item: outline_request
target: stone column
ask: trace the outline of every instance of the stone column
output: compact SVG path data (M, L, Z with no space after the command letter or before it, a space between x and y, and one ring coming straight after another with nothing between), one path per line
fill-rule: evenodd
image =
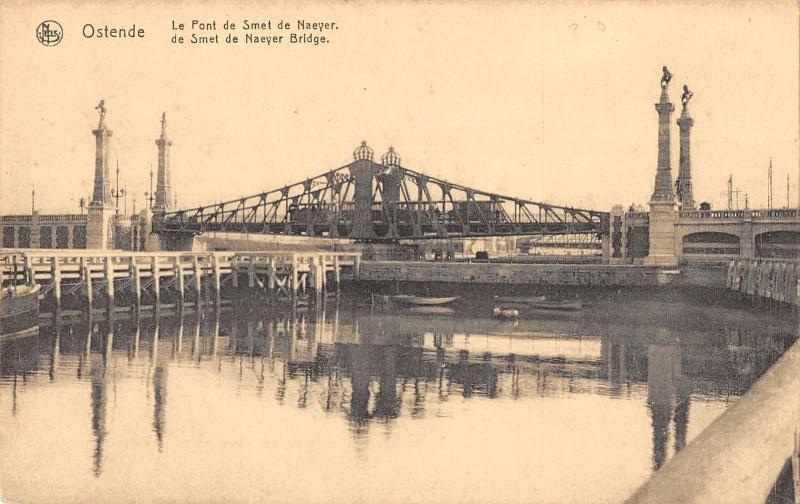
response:
M661 84L662 90L659 102L654 105L659 115L658 146L658 163L654 191L649 202L650 210L649 237L649 253L645 261L645 265L672 266L677 264L677 258L674 251L675 216L675 197L673 191L671 172L670 141L670 118L675 106L669 101L668 92L668 87L671 76L665 68L665 74Z
M691 179L690 135L690 131L693 124L693 120L690 116L688 108L688 97L691 96L687 88L682 99L683 107L681 115L677 122L680 132L680 147L679 174L677 184L678 197L681 210L696 210L695 203L693 199Z
M113 132L107 128L104 120L106 112L104 101L101 101L97 108L100 115L98 128L92 131L96 139L96 150L94 184L93 196L87 212L88 216L86 238L88 249L114 249L114 243L112 218L114 214L113 205L111 199L111 191L108 160L109 146L109 140Z
M165 112L163 112L161 122L162 126L160 138L155 141L158 148L158 159L157 184L153 209L154 213L162 213L168 210L171 206L170 154L169 150L172 143L167 137Z
M40 248L40 235L39 212L35 210L32 212L32 216L30 224L30 248Z

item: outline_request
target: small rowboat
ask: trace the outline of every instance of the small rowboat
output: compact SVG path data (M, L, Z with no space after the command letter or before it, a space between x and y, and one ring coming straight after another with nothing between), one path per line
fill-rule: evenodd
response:
M454 309L444 306L416 306L408 309L409 312L417 314L432 315L452 315L456 313Z
M394 304L399 304L413 306L441 306L449 304L457 300L459 297L426 297L407 295L380 295L372 294L371 297L372 304L380 303L389 305Z
M581 310L583 306L582 302L578 300L574 301L564 300L566 301L553 301L535 302L530 304L531 307L537 309L565 311L576 311Z
M543 296L527 297L512 297L496 296L494 297L495 301L499 303L514 304L528 304L540 302L544 302L546 298L543 294Z
M505 307L495 307L493 311L493 315L498 318L507 319L514 319L518 317L519 313L517 309Z
M393 301L403 304L418 306L441 306L449 304L457 300L459 297L431 297L409 296L394 296L397 297Z

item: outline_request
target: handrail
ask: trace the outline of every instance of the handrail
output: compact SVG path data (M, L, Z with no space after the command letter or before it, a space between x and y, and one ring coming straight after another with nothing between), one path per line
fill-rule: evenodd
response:
M742 397L670 460L630 497L626 502L630 504L659 503L748 503L765 502L783 467L795 448L794 439L800 429L800 342L799 339Z

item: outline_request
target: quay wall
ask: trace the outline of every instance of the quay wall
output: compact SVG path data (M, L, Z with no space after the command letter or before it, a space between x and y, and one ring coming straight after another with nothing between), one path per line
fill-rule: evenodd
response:
M631 265L560 264L484 263L401 261L362 261L356 279L352 275L355 271L342 276L343 281L354 281L356 286L372 283L406 283L432 287L439 285L493 285L551 287L638 288L675 288L687 291L708 289L719 293L728 292L754 299L763 299L800 307L800 262L784 260L735 260L727 263L702 263L688 264L676 269Z
M719 264L688 266L682 269L666 270L662 268L636 265L489 263L381 261L362 261L358 282L427 282L461 284L496 284L586 286L616 287L631 286L642 287L666 285L715 287L725 288L727 266Z

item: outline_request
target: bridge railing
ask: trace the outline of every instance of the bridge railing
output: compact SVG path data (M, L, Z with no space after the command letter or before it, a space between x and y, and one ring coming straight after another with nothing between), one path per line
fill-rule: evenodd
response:
M7 215L5 216L0 216L0 223L32 222L33 216L31 215Z
M84 214L58 214L46 215L38 215L38 221L41 223L59 222L78 223L86 223L88 220L88 215ZM35 217L31 215L6 215L4 216L0 216L0 223L6 224L11 223L31 223Z
M739 220L756 219L769 219L792 218L797 218L800 214L797 209L768 209L746 210L701 210L679 211L679 217L689 219L705 220L724 219L735 219Z
M682 502L680 503L765 503L787 461L791 458L794 464L799 464L798 453L800 448L800 344L799 339L745 394L641 486L627 502L631 504ZM796 493L800 488L795 480ZM795 479L798 470L795 465Z

